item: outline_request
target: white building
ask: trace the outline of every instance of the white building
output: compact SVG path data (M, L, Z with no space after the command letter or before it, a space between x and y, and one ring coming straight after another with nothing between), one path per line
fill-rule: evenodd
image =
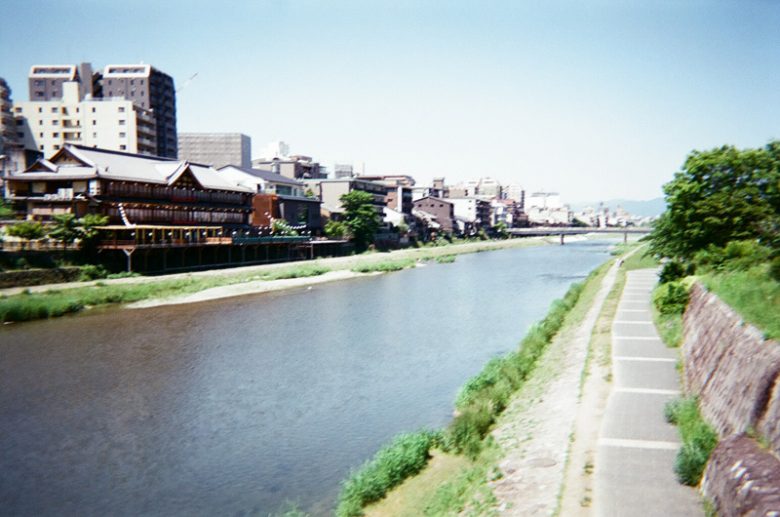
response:
M82 98L80 94L80 84L74 81L62 82L62 98L45 101L22 101L14 103L14 114L17 126L17 136L25 148L37 150L50 157L67 143L110 150L149 155L155 155L157 148L155 119L151 111L135 105L132 101L118 98Z
M304 197L305 192L303 183L294 180L267 170L240 167L233 165L228 165L218 169L221 176L229 181L233 184L243 187L247 187L258 193L269 194L273 194L285 196Z
M525 208L530 223L534 224L549 225L567 225L571 223L572 219L572 213L567 205L563 205L559 193L549 192L534 192L526 199Z

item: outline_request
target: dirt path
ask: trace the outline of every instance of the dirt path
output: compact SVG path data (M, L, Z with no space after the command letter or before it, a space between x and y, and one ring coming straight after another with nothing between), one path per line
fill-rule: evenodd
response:
M603 304L616 279L618 265L614 265L606 274L588 312L580 325L557 336L538 366L538 373L521 390L514 399L493 434L505 454L499 466L503 476L492 484L501 515L518 516L552 515L556 512L566 469L568 453L580 401L580 384L586 362L591 334Z

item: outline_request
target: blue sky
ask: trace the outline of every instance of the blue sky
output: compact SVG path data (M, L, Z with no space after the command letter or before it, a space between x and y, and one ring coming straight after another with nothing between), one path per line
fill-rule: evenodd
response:
M179 131L238 131L252 136L254 156L272 140L286 140L294 153L310 155L328 165L335 161L351 163L371 174L406 172L425 185L433 176L445 176L449 182L490 175L505 183L518 183L530 190L556 190L568 201L595 201L616 198L647 199L661 195L661 185L670 179L690 150L729 144L751 148L780 137L780 1L549 1L503 2L357 1L351 2L257 1L190 1L6 0L0 40L0 75L10 82L15 100L27 100L27 74L32 64L92 62L93 66L144 61L170 74L180 89L193 74L199 74L177 94Z

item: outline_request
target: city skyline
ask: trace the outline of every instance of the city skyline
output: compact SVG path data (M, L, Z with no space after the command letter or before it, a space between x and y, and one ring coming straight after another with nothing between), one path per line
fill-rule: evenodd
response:
M690 150L721 146L759 147L780 135L780 93L771 74L780 64L780 46L774 29L780 25L780 5L767 2L656 2L642 6L603 1L587 3L555 2L542 4L392 3L237 2L229 9L207 2L157 4L142 0L132 10L122 4L76 1L66 5L50 1L10 1L4 8L11 21L0 34L0 75L11 84L14 102L27 100L27 75L31 65L92 63L96 68L115 63L147 63L174 77L177 90L178 128L181 132L242 132L253 138L255 158L268 141L285 140L294 154L305 154L324 164L350 163L369 174L412 174L422 185L441 175L450 183L486 175L533 190L555 190L572 202L617 198L648 199L661 196L661 186L678 170ZM36 36L27 40L33 26Z

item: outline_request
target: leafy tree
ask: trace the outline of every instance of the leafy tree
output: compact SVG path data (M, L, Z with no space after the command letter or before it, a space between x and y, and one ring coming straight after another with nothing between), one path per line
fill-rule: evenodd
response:
M46 233L42 224L37 221L23 221L7 227L7 234L13 236L28 240L38 239L43 237Z
M77 221L81 229L82 240L92 240L99 234L95 227L103 226L107 224L110 219L106 216L95 214L87 214Z
M780 206L780 142L772 142L764 148L739 150L732 146L726 146L708 151L694 151L688 156L682 169L664 188L668 208L655 223L649 238L651 252L663 256L689 259L697 252L711 245L724 247L729 241L760 238L771 240L779 222Z
M500 220L494 227L495 234L498 238L505 239L509 237L508 228L506 223Z
M338 240L344 239L348 232L348 229L344 223L337 221L328 221L325 226L324 230L327 237L331 239Z
M272 225L272 231L274 235L283 236L297 236L298 232L292 228L290 224L286 221L281 219L274 219Z
M378 216L374 208L372 195L366 192L360 191L353 191L341 196L340 200L344 209L344 222L348 229L357 248L362 250L367 248L372 241L374 235L379 228L380 224Z
M71 213L65 213L53 216L53 225L48 234L53 238L61 242L67 247L68 244L72 244L81 234L75 215Z
M4 200L0 199L0 219L9 219L14 217L15 213L10 204L6 203Z

